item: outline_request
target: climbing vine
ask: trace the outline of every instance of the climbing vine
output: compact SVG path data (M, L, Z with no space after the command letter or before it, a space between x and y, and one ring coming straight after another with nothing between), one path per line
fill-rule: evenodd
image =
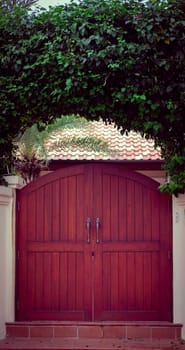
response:
M0 81L0 158L9 161L11 157L14 137L28 126L34 123L49 123L57 117L64 115L75 113L92 120L102 118L105 122L115 123L121 132L134 130L153 138L156 145L161 147L169 182L163 186L163 190L176 194L185 190L185 120L184 116L185 104L185 6L183 0L152 0L146 1L132 0L128 1L118 0L82 0L77 3L73 1L69 4L50 8L48 11L31 12L20 7L9 13L0 15L0 60L1 64Z

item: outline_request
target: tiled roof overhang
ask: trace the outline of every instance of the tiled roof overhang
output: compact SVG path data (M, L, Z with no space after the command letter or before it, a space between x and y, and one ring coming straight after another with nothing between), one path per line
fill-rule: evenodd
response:
M149 140L135 132L129 132L128 136L126 135L121 135L120 131L115 128L114 125L106 125L101 121L95 121L90 123L86 127L82 128L61 129L52 133L46 144L48 157L51 161L56 163L60 161L80 161L84 160L89 161L110 161L133 162L139 162L139 163L148 161L153 162L162 163L161 153L159 148L154 148L154 140ZM83 144L77 143L74 147L74 144L67 141L81 138L101 140L106 146L104 149L100 150L93 149Z

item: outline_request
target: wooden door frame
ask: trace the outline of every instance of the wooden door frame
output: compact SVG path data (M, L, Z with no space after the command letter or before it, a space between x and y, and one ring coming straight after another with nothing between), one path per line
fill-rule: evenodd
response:
M156 188L157 184L157 183L149 178L145 176L131 171L126 169L124 169L125 173L129 176L128 177L132 174L133 177L137 179L140 177L146 184L152 183ZM24 251L24 247L22 246L22 242L20 242L19 237L17 233L16 244L17 253L16 256L16 271L17 271L19 263L19 257L18 248L21 248L22 251ZM43 178L39 178L34 184L32 182L31 186L34 188L38 187L39 185L44 183L48 183L50 178L49 175L48 176ZM19 210L19 199L20 193L21 192L17 191L17 206L16 210L17 218L17 228L16 232L18 232L20 223L19 217L20 213ZM171 279L169 282L169 288L171 296L169 302L171 305L171 313L170 318L172 321L172 294L173 296L172 289L172 266L171 268ZM54 179L58 178L60 173L64 175L64 173L68 174L69 170L68 166L67 168L63 169L60 170L54 173L52 173L53 179ZM16 300L18 299L20 282L19 281L19 275L18 277L18 281L16 278ZM118 171L122 172L123 170L123 166L116 165L113 166L118 169ZM19 316L21 313L18 309L20 304L16 303L16 316L19 312ZM171 244L169 247L169 251L172 252L172 241L171 239ZM29 186L31 185L29 185L23 190L26 191L24 192L29 191ZM90 164L83 165L83 167L90 167ZM103 167L109 167L109 163L107 166L106 164L102 164ZM74 168L72 169L77 168L76 169L82 165L78 165L71 168ZM162 299L165 299L165 295L162 294ZM91 164L92 168L95 165ZM100 164L97 165L100 166ZM165 244L165 242L162 243ZM172 227L172 222L171 225ZM164 229L165 231L165 226ZM165 270L165 265L164 268Z

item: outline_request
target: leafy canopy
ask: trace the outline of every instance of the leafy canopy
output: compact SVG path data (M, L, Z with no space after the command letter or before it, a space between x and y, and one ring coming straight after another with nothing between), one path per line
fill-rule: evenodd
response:
M3 12L7 12L14 11L16 5L21 6L26 8L30 8L32 5L37 3L39 1L37 0L0 0L0 7L2 11L3 9Z
M0 158L9 159L12 149L12 141L17 134L34 123L49 123L56 118L68 114L77 114L93 120L101 117L105 121L115 123L120 130L134 130L153 138L156 144L162 147L162 153L165 160L165 168L171 178L170 183L166 184L163 189L173 193L183 192L185 185L185 120L184 116L185 104L185 6L183 0L151 0L147 1L131 0L82 0L77 3L73 1L67 5L52 7L47 11L41 12L30 12L22 8L16 8L13 12L0 15L0 59L1 63L0 82Z

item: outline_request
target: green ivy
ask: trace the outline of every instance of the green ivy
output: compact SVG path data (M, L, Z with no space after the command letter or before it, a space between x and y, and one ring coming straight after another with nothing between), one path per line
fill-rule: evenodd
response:
M185 120L184 115L185 101L185 4L183 0L150 1L129 0L80 0L77 4L72 0L69 4L50 8L48 11L31 12L22 8L17 8L11 13L0 13L0 62L1 66L0 75L0 155L2 168L4 163L11 160L13 141L17 134L35 122L48 124L62 115L77 114L92 120L101 118L105 121L115 123L120 130L134 130L154 139L156 146L162 147L162 155L165 161L165 169L170 181L161 189L173 193L184 192L185 166Z

